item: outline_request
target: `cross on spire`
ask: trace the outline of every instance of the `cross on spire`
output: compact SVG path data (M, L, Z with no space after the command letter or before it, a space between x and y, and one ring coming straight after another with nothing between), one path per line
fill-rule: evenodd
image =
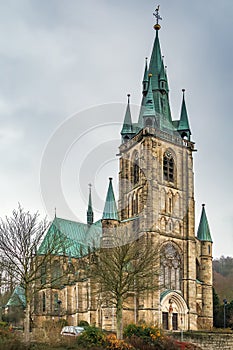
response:
M155 23L154 28L157 32L157 34L159 29L160 31L161 25L160 27L159 21L163 19L162 18L159 13L159 10L160 6L158 5L153 14L155 16L156 20L156 25Z
M159 14L159 11L160 5L158 5L157 8L156 8L154 13L152 14L155 16L156 20L156 24L158 27L159 23L159 20L162 20L162 18Z

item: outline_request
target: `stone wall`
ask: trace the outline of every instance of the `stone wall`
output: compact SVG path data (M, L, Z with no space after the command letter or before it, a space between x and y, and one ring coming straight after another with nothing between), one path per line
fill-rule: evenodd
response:
M183 335L183 340L188 342L193 343L201 347L202 350L220 350L218 349L225 350L232 350L233 348L233 333L229 333L205 332L185 332ZM172 336L178 339L179 341L181 338L181 334L179 333L172 333Z

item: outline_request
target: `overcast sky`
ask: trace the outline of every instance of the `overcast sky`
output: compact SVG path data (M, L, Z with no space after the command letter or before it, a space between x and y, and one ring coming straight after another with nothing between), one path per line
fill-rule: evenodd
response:
M0 151L1 163L0 182L0 216L8 214L21 203L24 208L53 216L55 206L58 216L85 221L88 183L93 183L93 200L97 219L101 215L109 176L114 176L114 188L117 193L117 147L120 142L120 126L123 119L127 93L131 93L131 101L136 107L141 102L141 83L144 67L144 58L150 55L155 33L153 29L154 19L152 13L157 5L154 1L124 0L90 0L85 2L80 0L14 0L0 0ZM198 224L201 211L201 204L205 202L214 245L214 257L233 255L232 144L233 120L232 114L233 48L233 0L190 1L184 0L160 0L161 18L160 43L168 70L170 97L173 119L179 119L182 87L186 89L186 100L193 138L199 151L194 154L195 172L196 224ZM65 207L59 202L65 198ZM133 118L138 119L135 111Z

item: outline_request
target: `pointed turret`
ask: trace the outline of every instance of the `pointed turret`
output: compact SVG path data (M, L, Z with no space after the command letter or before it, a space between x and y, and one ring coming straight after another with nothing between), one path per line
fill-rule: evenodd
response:
M116 203L113 189L112 182L112 178L109 178L109 185L105 203L105 205L102 220L115 220L119 221L119 218Z
M181 135L182 138L187 137L189 141L190 140L191 132L189 124L188 115L185 100L185 89L182 89L183 95L181 110L180 118L178 126L178 129L177 129Z
M162 61L161 69L159 77L159 84L160 90L167 92L168 92L168 84L166 71L164 66L164 62Z
M144 127L148 126L155 127L155 109L153 95L151 82L152 78L152 74L149 74L149 85L147 94L145 98L143 109L143 119Z
M147 59L148 59L146 56L145 63L145 67L143 81L143 95L145 96L148 90L148 81L149 83L148 71Z
M88 225L92 225L93 223L94 216L92 206L92 199L91 188L91 184L89 184L89 198L88 203L87 218L87 223Z
M125 115L123 126L121 132L122 138L125 143L127 141L132 137L133 133L133 128L131 115L130 106L130 94L127 95L128 99Z
M205 204L203 204L202 207L202 212L200 221L197 234L197 238L201 241L204 241L213 242L212 239L208 222L205 209Z

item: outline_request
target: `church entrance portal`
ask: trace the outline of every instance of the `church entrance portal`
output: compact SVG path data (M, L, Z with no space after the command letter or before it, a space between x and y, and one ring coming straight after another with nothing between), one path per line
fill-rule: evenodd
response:
M161 302L161 321L163 329L168 330L187 330L188 328L188 310L187 305L185 301L180 293L175 291L167 290L161 294L160 300Z

